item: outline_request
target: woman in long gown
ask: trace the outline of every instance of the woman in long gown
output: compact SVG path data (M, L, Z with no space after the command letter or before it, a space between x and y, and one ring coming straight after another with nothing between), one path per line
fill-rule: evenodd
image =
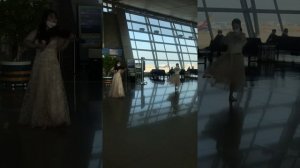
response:
M109 92L109 96L112 97L116 98L123 97L125 96L123 84L122 79L122 75L124 71L124 67L123 66L122 67L120 62L117 62L117 64L114 68L114 74L112 83L111 88Z
M245 86L245 76L244 59L242 54L242 50L247 41L245 35L242 31L241 25L241 21L238 19L234 19L232 22L232 27L233 31L228 33L225 38L224 42L227 46L227 50L225 54L219 57L212 65L212 66L207 69L205 76L209 76L213 78L215 83L219 83L224 84L229 87L229 101L238 101L233 95L233 93L238 91Z
M174 84L175 86L175 90L178 90L178 88L181 82L180 79L180 72L181 70L178 63L176 63L176 67L174 69L174 73L171 77L170 79L170 83Z
M57 14L53 11L46 11L39 28L30 33L25 40L25 44L29 47L36 47L36 54L32 69L32 73L29 82L28 89L25 94L20 114L19 123L25 125L29 125L33 127L52 127L64 125L69 125L70 123L69 109L63 81L61 73L60 66L57 56L58 56L58 51L66 46L71 37L70 33L63 35L58 31L57 22Z

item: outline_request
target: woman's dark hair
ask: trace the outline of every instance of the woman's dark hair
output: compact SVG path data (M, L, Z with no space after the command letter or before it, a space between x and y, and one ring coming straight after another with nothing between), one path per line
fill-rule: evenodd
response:
M238 24L240 27L241 32L242 31L241 20L237 18L236 18L232 20L232 26L234 24Z
M122 64L121 61L116 61L114 68L114 70L124 69L125 68ZM120 63L120 66L116 65L119 63Z
M65 38L69 37L70 33L69 31L64 30L60 29L58 25L55 26L49 29L47 27L47 22L46 24L49 15L54 14L57 19L58 17L57 13L53 10L49 10L51 9L45 11L41 19L41 22L38 28L37 35L36 39L37 38L40 41L44 40L45 42L46 40L46 44L48 44L51 38L56 37L60 37Z

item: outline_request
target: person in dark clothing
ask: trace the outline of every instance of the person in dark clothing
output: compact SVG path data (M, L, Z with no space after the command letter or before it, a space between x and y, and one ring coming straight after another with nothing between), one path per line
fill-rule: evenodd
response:
M272 29L272 31L268 38L266 42L268 44L276 44L277 40L278 40L278 36L276 34L276 29Z
M282 37L288 37L288 30L289 29L285 28L282 34Z
M221 54L223 44L224 36L222 33L222 30L218 30L218 34L215 37L210 46L212 53L210 60L211 63L212 61L213 58L212 58L214 50L215 51L217 51L217 56L218 58Z

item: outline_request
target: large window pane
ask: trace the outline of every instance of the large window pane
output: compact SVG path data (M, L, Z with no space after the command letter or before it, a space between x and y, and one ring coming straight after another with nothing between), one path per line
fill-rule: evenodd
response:
M165 43L170 43L174 44L175 42L174 43L174 38L173 37L169 37L163 36L163 39Z
M137 49L142 49L151 50L151 47L149 42L146 42L136 41Z
M259 9L275 9L274 0L255 0L256 8Z
M189 54L182 54L183 61L184 60L189 60Z
M154 35L154 41L159 42L163 42L162 36L158 35Z
M283 22L284 28L288 28L288 35L291 36L300 36L300 15L298 14L281 14L281 17Z
M132 20L130 18L130 14L128 13L126 13L126 19L128 20Z
M157 58L160 60L167 60L166 53L164 52L157 52Z
M164 27L171 28L170 22L160 20L160 22L159 20L160 26Z
M176 46L174 45L165 44L166 51L170 51L177 52Z
M131 22L127 22L128 29L133 29L132 26Z
M266 41L272 30L272 29L276 29L277 31L277 35L281 35L280 27L277 15L275 14L258 14L258 18L259 26L260 35L259 35L262 41L262 42L266 42Z
M193 40L184 40L186 41L186 45L191 46L195 46L195 41Z
M197 60L197 55L195 54L190 54L190 57L191 61L197 61L198 59Z
M176 31L177 35L179 38L183 38L184 36L184 32L182 31Z
M135 59L139 59L137 52L137 50L132 50L133 54L133 58ZM139 61L138 60L138 62L139 62Z
M279 9L286 10L299 10L300 5L300 1L298 0L277 0L278 6Z
M150 41L149 40L149 35L146 33L134 32L135 39L144 40Z
M159 51L165 51L164 44L160 43L155 43L156 50Z
M134 32L133 31L129 31L129 35L130 39L134 39Z
M168 64L168 61L164 60L166 61L158 61L159 69L166 70L164 71L168 72L170 68Z
M145 24L132 23L132 27L134 31L135 30L141 31L143 29L145 31L147 31L147 28Z
M179 53L167 53L167 56L169 60L178 60L179 59L178 54Z
M157 25L158 27L159 23L157 19L149 18L149 21L151 25Z
M190 33L184 32L184 37L187 38L192 38L193 37L192 33Z
M145 72L149 72L153 69L155 69L154 61L146 60L145 63Z
M186 46L181 46L181 50L183 53L187 53L188 51Z
M191 32L191 27L183 25L182 26L183 31Z
M161 34L161 31L159 27L155 26L151 26L152 32L152 33L157 34Z
M152 59L153 60L154 59L153 56L152 52L148 51L138 51L138 54L140 58L144 57L146 59Z
M136 49L135 41L131 41L131 47L135 49Z
M182 30L182 28L180 24L174 24L176 29L178 30Z
M171 29L167 29L163 28L161 29L162 33L162 34L167 35L173 36L173 33Z
M134 21L145 23L145 17L133 14L129 15L131 16L131 20Z
M197 53L197 51L195 47L188 47L188 52L191 53Z

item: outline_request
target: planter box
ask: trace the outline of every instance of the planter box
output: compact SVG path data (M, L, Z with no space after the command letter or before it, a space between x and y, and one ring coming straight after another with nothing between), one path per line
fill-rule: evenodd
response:
M3 61L1 62L0 63L0 82L4 84L5 86L10 85L12 88L14 90L16 86L21 86L25 89L26 89L28 81L29 81L31 72L32 66L30 61Z
M103 83L105 87L109 87L111 85L113 77L103 77Z

